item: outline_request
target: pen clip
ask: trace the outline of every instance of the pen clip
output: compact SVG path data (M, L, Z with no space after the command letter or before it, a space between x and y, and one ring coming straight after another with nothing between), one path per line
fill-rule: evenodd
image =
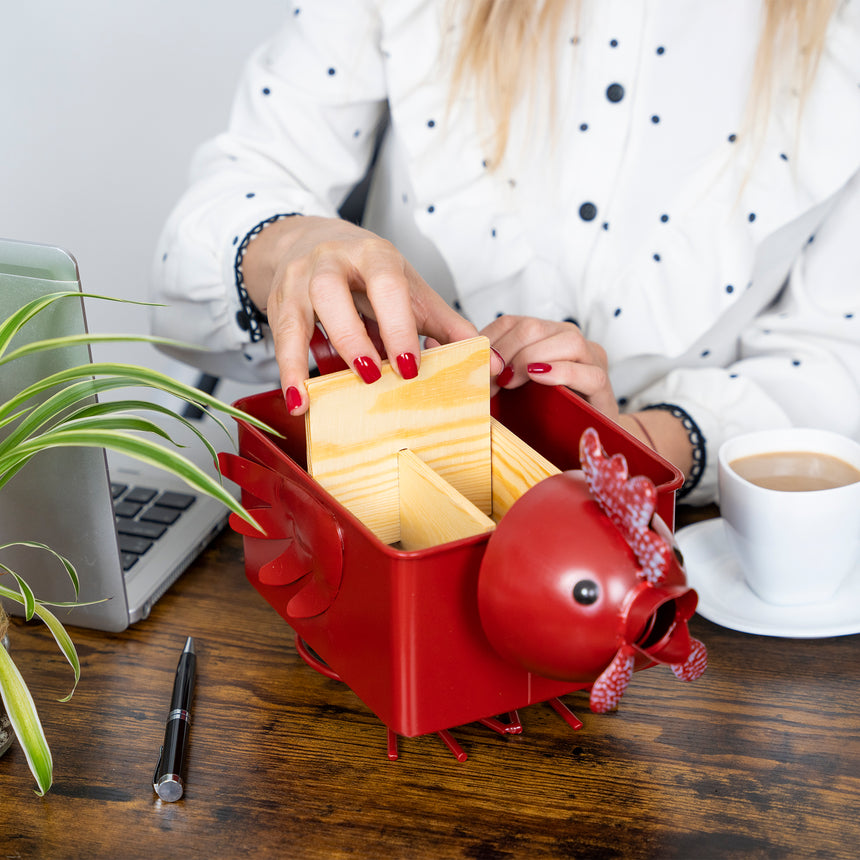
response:
M157 792L157 782L161 768L163 757L164 748L162 744L160 749L159 756L153 777L153 790Z

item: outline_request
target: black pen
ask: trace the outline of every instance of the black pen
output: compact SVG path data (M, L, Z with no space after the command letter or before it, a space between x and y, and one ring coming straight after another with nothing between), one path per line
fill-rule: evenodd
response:
M162 800L170 802L178 801L182 797L184 789L183 768L190 726L190 707L194 689L196 665L196 657L193 639L189 635L178 663L163 744L153 779L153 789Z

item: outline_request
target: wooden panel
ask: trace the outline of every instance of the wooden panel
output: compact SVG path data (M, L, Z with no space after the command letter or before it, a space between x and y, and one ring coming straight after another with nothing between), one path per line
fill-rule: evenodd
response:
M492 516L497 523L516 500L527 490L543 479L560 472L558 468L523 441L497 420L492 419L491 429L492 449Z
M310 406L306 419L308 470L313 477L387 544L400 540L397 451L409 447L430 467L488 516L492 510L489 396L490 342L482 336L422 352L419 377L403 381L385 361L381 379L367 386L348 370L311 379L307 384Z
M399 547L405 551L419 550L493 530L494 522L422 461L415 453L406 449L397 453L399 469L400 535Z

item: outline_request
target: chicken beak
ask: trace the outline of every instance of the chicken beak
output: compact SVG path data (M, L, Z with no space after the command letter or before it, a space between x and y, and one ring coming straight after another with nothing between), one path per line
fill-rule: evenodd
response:
M633 648L655 662L673 665L684 663L692 649L692 641L686 623L693 614L697 605L698 597L695 591L685 586L665 586L657 587L644 582L634 593L625 615L624 626L624 639Z

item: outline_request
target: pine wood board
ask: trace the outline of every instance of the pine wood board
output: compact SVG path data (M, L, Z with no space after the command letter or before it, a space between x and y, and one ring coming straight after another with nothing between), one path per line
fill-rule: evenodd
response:
M400 521L400 533L399 548L408 551L424 549L494 530L495 523L411 451L405 449L398 452Z
M307 382L310 406L306 418L308 470L313 478L387 544L400 541L400 511L397 452L407 448L487 516L492 512L490 415L489 408L490 354L489 341L483 336L423 351L419 375L414 380L404 380L384 361L381 378L368 386L349 370L318 377Z
M492 517L497 523L516 500L526 491L544 478L561 473L558 468L532 448L496 419L492 419L491 426L492 454Z

